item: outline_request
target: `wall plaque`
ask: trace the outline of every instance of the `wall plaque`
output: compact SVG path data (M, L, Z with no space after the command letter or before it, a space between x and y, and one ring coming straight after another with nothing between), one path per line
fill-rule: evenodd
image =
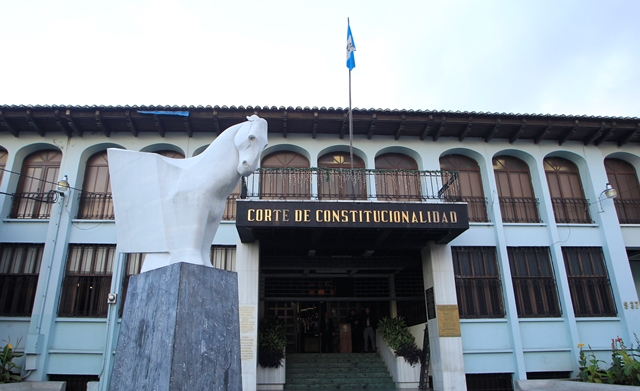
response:
M439 337L459 337L461 336L458 306L456 305L436 305L437 312L437 316L439 329Z

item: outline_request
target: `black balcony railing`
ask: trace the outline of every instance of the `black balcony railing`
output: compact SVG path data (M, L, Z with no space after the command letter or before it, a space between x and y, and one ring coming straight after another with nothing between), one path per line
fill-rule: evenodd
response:
M615 198L614 202L620 224L640 224L640 199L619 199Z
M112 193L81 193L79 197L79 202L78 219L103 220L114 220L114 214Z
M54 192L29 192L27 193L17 193L13 194L13 203L10 218L25 219L49 219L51 211L51 206L58 194Z
M541 222L538 210L538 200L535 198L501 198L499 200L503 222L508 223L537 223Z
M277 199L290 200L301 199L346 200L375 199L382 201L424 201L430 199L461 201L457 171L380 170L366 169L298 168L261 168L247 179L247 196L264 199Z
M226 204L222 220L227 221L234 221L236 218L236 199L240 198L240 194L230 194L226 200Z
M488 222L487 211L487 201L485 197L462 197L461 201L467 203L468 208L469 222Z
M587 199L577 198L551 198L555 219L557 223L569 223L588 224L593 223L590 216L589 209L589 202Z

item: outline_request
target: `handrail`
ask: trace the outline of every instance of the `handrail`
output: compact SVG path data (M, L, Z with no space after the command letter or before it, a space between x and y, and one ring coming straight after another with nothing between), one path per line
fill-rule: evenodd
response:
M384 170L372 169L346 169L317 167L319 168L261 168L247 178L247 197L266 199L360 200L409 201L424 201L430 199L460 201L460 189L457 171Z

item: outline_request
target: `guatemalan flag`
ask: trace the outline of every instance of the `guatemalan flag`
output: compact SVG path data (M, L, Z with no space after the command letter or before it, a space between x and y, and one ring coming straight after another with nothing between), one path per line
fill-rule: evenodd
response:
M354 52L356 51L356 47L353 38L349 23L349 18L348 20L347 42L346 49L346 55L347 59L346 64L350 71L354 68L355 68L355 59Z

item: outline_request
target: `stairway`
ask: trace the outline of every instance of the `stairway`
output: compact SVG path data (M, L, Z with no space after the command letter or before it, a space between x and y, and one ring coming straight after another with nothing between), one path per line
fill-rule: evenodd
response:
M324 389L358 389L395 390L395 385L382 359L378 354L368 353L352 353L348 354L334 353L307 353L303 354L286 354L286 379L285 390Z

